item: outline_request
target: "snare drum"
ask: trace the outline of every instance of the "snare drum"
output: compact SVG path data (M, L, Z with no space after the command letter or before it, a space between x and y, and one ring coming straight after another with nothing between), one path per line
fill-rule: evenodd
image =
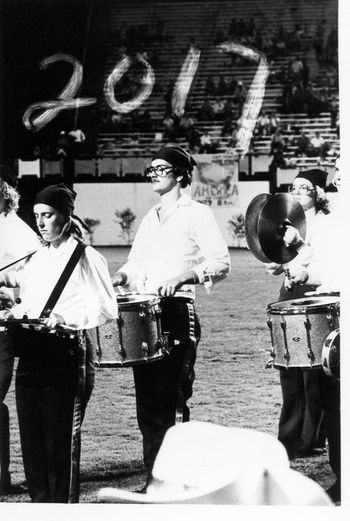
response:
M322 367L322 347L329 333L339 327L340 303L337 297L310 297L273 303L268 306L267 311L268 318L267 323L270 330L272 347L271 354L273 366L279 368L290 368L297 367L306 369Z
M117 296L119 317L115 321L109 322L97 328L97 361L95 362L98 367L126 367L144 363L158 361L164 357L164 352L167 344L166 335L162 334L160 317L161 313L160 298L155 295L127 294Z

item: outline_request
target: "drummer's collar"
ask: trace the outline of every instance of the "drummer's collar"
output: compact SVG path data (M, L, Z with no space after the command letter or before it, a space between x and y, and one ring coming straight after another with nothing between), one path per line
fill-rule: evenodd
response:
M186 193L182 193L180 197L171 205L171 208L179 206L186 206L190 204L191 204L192 200ZM158 211L161 206L161 203L158 203L158 204L154 206L154 210L157 211Z

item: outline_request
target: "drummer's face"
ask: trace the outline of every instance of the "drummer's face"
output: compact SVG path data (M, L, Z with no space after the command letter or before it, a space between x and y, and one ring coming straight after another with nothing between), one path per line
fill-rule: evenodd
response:
M293 182L290 188L290 192L293 196L297 200L304 210L310 209L315 207L315 191L314 187L310 181L306 179L302 178L296 178Z
M61 239L63 229L66 223L66 217L57 210L50 206L45 204L36 204L34 207L34 213L39 231L45 241L52 243L54 243Z
M152 161L151 166L154 169L152 173L149 174L149 178L151 179L153 191L161 195L166 193L173 189L177 184L176 180L173 176L173 168L171 164L166 161L162 159L156 159ZM159 170L159 175L157 175L157 170Z

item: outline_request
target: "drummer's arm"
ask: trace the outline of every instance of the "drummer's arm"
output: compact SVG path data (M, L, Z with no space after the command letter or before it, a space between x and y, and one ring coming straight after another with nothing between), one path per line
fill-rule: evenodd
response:
M169 279L165 281L158 287L158 294L164 297L169 296L173 296L177 290L181 288L185 284L197 284L200 282L199 278L197 274L194 270L189 270L176 277Z
M0 272L0 287L4 287L13 288L17 287L20 285L21 275L22 270L20 267L20 269L9 272L2 274Z

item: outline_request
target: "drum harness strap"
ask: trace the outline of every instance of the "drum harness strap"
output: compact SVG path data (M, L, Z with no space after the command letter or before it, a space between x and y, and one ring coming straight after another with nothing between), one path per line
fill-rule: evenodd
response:
M190 363L193 352L196 348L197 340L195 334L195 313L194 309L193 300L186 302L188 311L189 327L189 344L187 349L185 355L181 372L179 377L178 386L178 394L176 410L176 423L182 423L184 419L183 417L184 407L184 385L190 369Z
M84 332L78 330L76 340L78 351L78 377L76 393L73 410L71 445L71 462L70 477L69 496L68 503L76 503L79 501L79 476L81 439L80 434L81 430L83 401L85 388L85 372L86 344ZM57 282L40 315L40 318L46 318L50 315L80 258L85 250L86 245L80 242L78 242L62 273Z

